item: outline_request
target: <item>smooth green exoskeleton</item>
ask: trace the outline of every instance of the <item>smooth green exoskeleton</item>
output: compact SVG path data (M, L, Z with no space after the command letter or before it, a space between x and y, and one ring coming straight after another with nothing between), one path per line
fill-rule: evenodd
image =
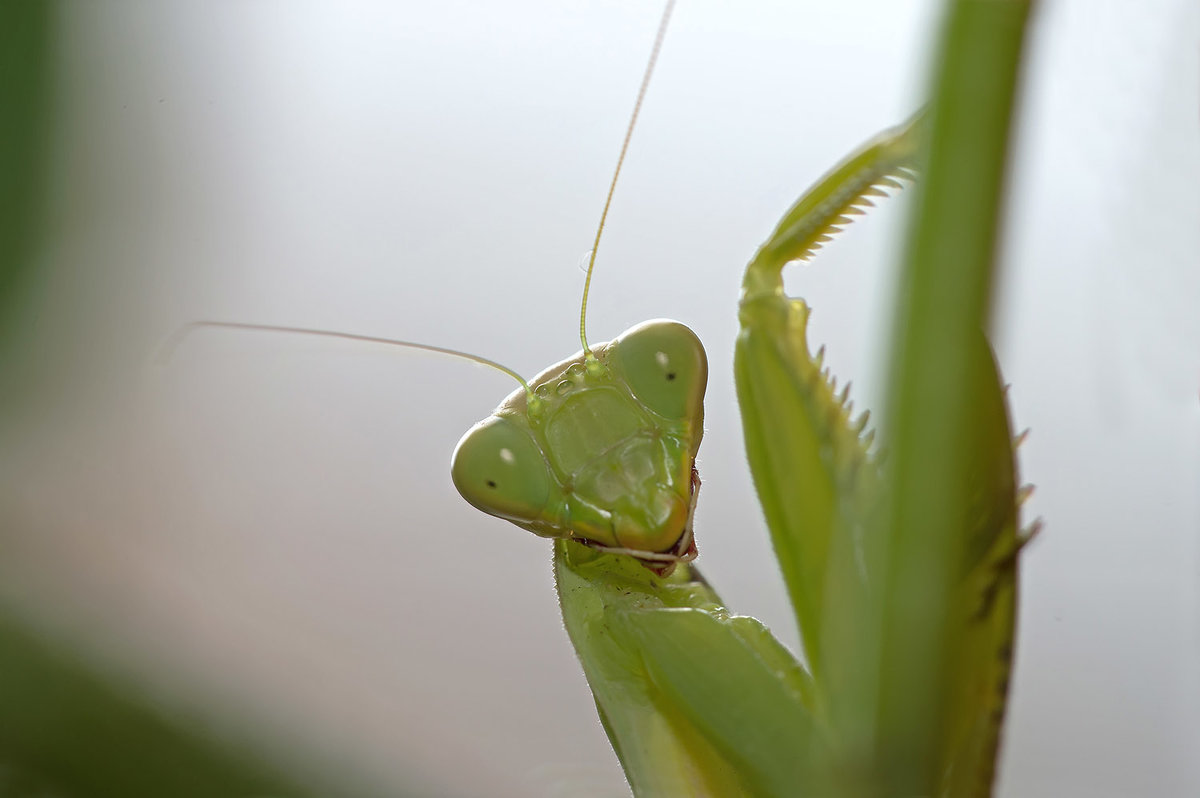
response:
M461 440L452 459L452 481L465 499L480 510L512 522L542 537L576 539L604 550L632 555L659 569L695 555L691 524L699 481L693 464L703 431L703 400L707 379L707 359L701 342L689 328L674 321L654 320L633 327L614 340L591 349L597 365L589 369L585 351L546 370L531 381L532 400L525 390L514 391L489 418L476 425Z

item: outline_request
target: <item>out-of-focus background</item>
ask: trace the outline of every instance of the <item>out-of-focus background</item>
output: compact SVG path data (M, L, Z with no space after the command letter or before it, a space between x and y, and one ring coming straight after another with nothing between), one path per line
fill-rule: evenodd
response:
M528 375L575 352L581 270L661 9L645 2L210 2L155 4L110 1L59 5L56 120L43 274L20 319L30 336L21 397L4 428L0 504L8 553L0 564L0 593L63 640L79 641L103 667L135 679L157 700L231 737L290 754L297 774L340 766L380 793L428 796L626 796L627 790L558 617L546 542L468 507L449 484L448 461L457 438L514 387L501 375L446 358L343 342L220 331L198 332L161 363L155 353L180 326L196 318L301 325L412 339L478 352ZM1200 8L1188 0L1125 3L1044 2L1033 31L1019 119L995 337L1018 428L1032 427L1020 464L1037 491L1026 509L1048 525L1026 554L1018 661L1000 795L1183 796L1200 789L1200 366ZM600 250L588 324L597 341L653 316L684 320L706 341L711 366L697 531L703 570L734 610L762 618L791 646L797 640L744 461L730 366L741 268L785 208L845 151L920 105L936 20L935 2L679 2ZM906 204L902 196L883 205L788 280L815 307L811 332L838 376L853 379L858 406L877 406L886 306Z

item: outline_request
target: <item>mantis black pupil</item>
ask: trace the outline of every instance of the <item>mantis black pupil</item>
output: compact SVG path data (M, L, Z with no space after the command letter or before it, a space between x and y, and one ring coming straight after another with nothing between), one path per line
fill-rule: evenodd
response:
M676 378L676 373L674 372L670 372L666 374L668 381L674 381Z
M491 480L487 480L486 484L490 488L495 488L497 487L497 483L495 481Z

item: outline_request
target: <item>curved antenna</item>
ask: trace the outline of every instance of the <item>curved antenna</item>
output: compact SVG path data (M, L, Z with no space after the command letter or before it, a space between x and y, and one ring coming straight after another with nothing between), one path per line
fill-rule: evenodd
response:
M532 391L525 379L511 369L493 360L454 349L410 341L312 328L239 322L213 321L204 320L189 323L178 330L166 343L161 354L162 359L169 359L190 333L202 328L219 328L307 335L398 346L457 357L501 371L518 381L526 392L528 410L535 412L542 402Z
M580 336L586 361L590 367L596 361L591 351L586 338L586 311L589 291L598 247L617 182L631 138L665 35L676 0L668 0L662 17L629 123L625 135L618 160L606 198L590 256L585 280L580 317Z

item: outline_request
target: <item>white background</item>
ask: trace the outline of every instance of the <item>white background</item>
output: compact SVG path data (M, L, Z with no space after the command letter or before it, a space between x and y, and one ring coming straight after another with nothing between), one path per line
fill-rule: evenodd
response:
M314 326L413 339L479 352L529 375L575 351L581 271L660 10L646 2L265 2L65 4L63 8L62 97L47 278L32 314L38 331L26 416L5 434L1 509L12 538L0 574L5 595L39 611L62 634L83 634L110 668L141 677L157 697L232 737L277 736L311 755L293 768L336 762L384 793L441 796L613 796L627 793L558 617L546 542L469 508L448 482L448 457L459 436L513 388L503 376L450 359L330 341L209 331L189 339L165 366L153 353L180 324L200 318ZM1177 796L1198 794L1200 491L1200 12L1187 0L1123 2L1045 2L1032 35L1017 139L996 337L1018 427L1032 427L1020 464L1037 491L1026 510L1048 524L1026 555L1018 664L1000 795ZM600 341L652 316L681 319L701 334L712 363L697 526L701 566L734 610L761 617L790 645L796 637L745 465L730 368L741 268L785 208L845 151L920 105L936 22L933 2L680 2L600 249L588 330ZM891 200L788 280L816 308L809 334L863 406L877 406L880 347L905 201Z

